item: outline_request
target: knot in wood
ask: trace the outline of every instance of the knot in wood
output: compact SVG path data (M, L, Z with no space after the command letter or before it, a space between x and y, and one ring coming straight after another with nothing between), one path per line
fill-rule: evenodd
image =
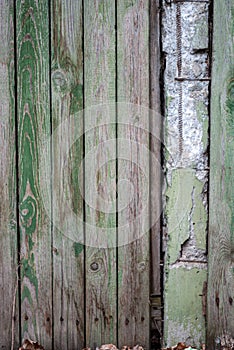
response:
M143 272L144 271L146 267L146 263L143 261L141 262L139 262L137 268L139 272Z
M90 266L91 270L93 271L97 271L99 268L99 266L97 262L93 262Z
M68 87L66 75L62 70L55 70L52 75L52 79L54 86L58 93L59 92L63 92L63 93L67 91L67 87Z

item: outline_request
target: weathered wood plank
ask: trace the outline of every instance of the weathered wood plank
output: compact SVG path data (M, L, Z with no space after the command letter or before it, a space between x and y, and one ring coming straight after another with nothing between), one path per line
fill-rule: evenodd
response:
M52 99L52 126L54 133L61 123L67 121L58 137L54 139L53 150L53 215L58 219L53 231L53 259L54 265L53 274L54 278L53 287L54 341L54 349L82 349L84 344L84 251L82 226L77 228L80 239L75 240L74 234L70 237L65 228L69 217L63 213L62 197L67 191L71 200L70 207L75 214L83 221L82 176L78 178L78 171L83 152L82 137L76 139L75 132L83 128L83 122L82 113L78 113L83 107L83 65L82 42L82 1L70 1L53 0L51 9L52 17ZM66 158L69 154L69 162L66 166ZM65 148L67 152L63 152Z
M106 140L115 139L115 125L110 125L109 121L115 123L115 113L108 115L103 111L102 107L93 108L91 114L87 113L87 108L93 105L115 103L115 2L111 0L101 1L86 0L84 4L84 46L85 112L85 123L86 127L85 142L85 155L91 154L95 158L91 163L88 158L85 162L86 233L86 341L88 346L93 346L111 342L116 344L116 252L115 245L116 237L115 230L116 224L115 183L116 168L115 163L115 141L111 148ZM94 178L89 175L93 172L95 174ZM103 231L103 240L99 233ZM94 129L88 130L95 125ZM86 201L90 198L89 203Z
M39 162L43 146L42 139L50 134L49 81L49 33L48 4L44 1L40 2L33 0L20 1L16 0L17 58L17 86L18 126L19 178L19 207L21 242L21 307L22 337L36 339L47 348L52 348L52 311L51 298L52 294L51 277L51 228L50 221L44 209L40 189Z
M149 146L149 136L147 131L147 112L143 118L138 107L128 106L125 110L118 110L118 121L123 120L122 114L126 113L126 125L118 125L118 152L122 155L122 138L126 140L124 146L126 150L124 159L118 159L118 204L119 208L118 217L118 244L129 239L129 243L118 248L118 325L119 329L118 338L120 347L126 344L132 346L138 343L147 348L149 347L149 297L150 293L149 286L150 256L149 233L142 232L145 222L150 219L142 213L143 209L149 205L149 197L144 198L144 191L149 185L149 154L141 153L142 145ZM133 1L117 1L117 28L118 32L117 51L117 68L118 102L125 102L140 106L149 107L149 35L148 30L149 24L148 1L137 0ZM133 127L135 123L143 129ZM123 231L125 224L127 228Z
M230 0L221 1L215 0L214 5L213 59L212 78L211 109L210 179L210 206L209 239L209 263L208 296L208 345L210 349L214 348L216 341L218 346L220 339L223 344L231 345L231 341L228 337L232 338L232 347L234 339L234 306L233 302L234 280L234 184L234 170L233 166L234 144L234 128L233 124L234 108L233 99L234 89L234 85L233 81L234 77L233 60L234 54L234 3Z
M19 319L18 310L18 296L17 289L18 285L17 278L17 231L16 208L16 186L15 137L14 78L14 28L13 1L1 1L0 12L0 35L1 39L0 44L0 94L1 98L0 107L0 196L0 260L0 298L1 302L0 311L1 316L0 329L0 348L5 349L10 349L13 335L15 349L18 345L18 323ZM16 307L16 311L13 315L13 307ZM15 316L15 321L11 319Z

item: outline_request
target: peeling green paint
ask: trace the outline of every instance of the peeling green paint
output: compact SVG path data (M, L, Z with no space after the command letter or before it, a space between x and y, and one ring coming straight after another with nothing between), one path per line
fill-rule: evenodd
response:
M75 242L74 244L73 242L73 247L75 255L75 257L79 257L79 256L82 252L84 249L84 245L83 245L79 243Z
M165 284L164 288L165 310L165 343L168 347L179 342L177 341L185 341L195 346L199 346L201 342L205 340L205 320L202 313L202 301L201 297L202 293L203 283L206 279L206 261L205 257L206 247L207 213L203 201L202 193L204 185L203 181L198 180L196 169L176 169L172 171L171 182L166 192L167 200L166 212L168 232L168 236L165 267ZM193 261L200 258L204 262L196 267ZM187 258L189 262L185 264L182 260ZM191 241L192 246L185 247Z
M202 197L202 193L204 184L200 181L196 179L195 178L194 184L195 182L195 206L193 216L192 215L194 233L196 241L196 247L201 249L206 250L207 234L207 212L204 206Z
M71 101L70 110L70 114L74 114L79 111L82 110L83 106L83 85L79 84L73 87L71 91Z
M33 306L33 302L30 290L28 288L25 284L21 293L21 298L22 302L26 299L27 299L30 305Z
M34 286L37 299L38 299L38 280L36 274L34 263L34 261L33 254L30 254L30 256L28 259L24 258L21 261L21 275L27 277L33 286Z
M167 299L165 313L165 334L166 346L170 344L175 344L179 341L183 341L193 346L199 347L205 340L205 319L202 312L202 292L203 284L207 277L207 273L205 269L203 270L193 268L189 270L185 268L174 268L169 271L169 277L165 289Z
M181 246L191 235L191 230L193 230L196 243L196 247L194 248L206 249L206 237L207 217L207 213L203 203L202 194L204 184L196 178L196 171L191 169L177 169L172 172L172 182L166 193L168 198L166 210L166 214L168 222L168 233L169 237L168 248L168 254L170 257L169 262L172 263L176 261L180 256ZM194 203L192 203L192 193L194 198L193 199ZM193 227L190 227L191 223Z
M168 190L166 194L169 199L167 205L166 210L166 214L168 221L168 233L169 237L168 248L168 258L170 255L170 263L174 262L178 259L180 255L181 245L189 236L188 227L188 217L191 206L191 194L193 186L194 175L194 171L187 169L177 169L172 172L172 183Z

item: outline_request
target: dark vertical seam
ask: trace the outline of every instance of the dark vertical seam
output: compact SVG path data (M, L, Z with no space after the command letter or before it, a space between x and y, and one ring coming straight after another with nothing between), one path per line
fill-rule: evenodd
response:
M159 16L159 34L160 56L160 75L159 79L160 83L160 102L161 106L160 110L162 118L164 118L165 114L166 107L165 102L165 84L164 80L165 64L165 55L163 52L163 47L162 26L162 22L163 0L159 0L160 13ZM163 323L164 317L164 264L160 265L161 280L161 315L162 319L161 326L161 346L163 346L164 332L164 321ZM160 231L161 229L160 236L160 261L164 262L163 241L163 213L161 213L160 220ZM161 126L160 138L161 136L161 164L162 170L164 167L164 145L163 141L164 125L164 120L162 120ZM161 183L161 188L163 188L163 184L164 180L162 174ZM161 211L163 207L162 198L162 191L161 194Z
M48 0L48 23L49 29L48 27L49 57L49 100L50 122L50 171L51 175L50 186L51 189L50 194L51 203L50 210L51 224L50 228L51 232L51 303L52 311L51 309L52 325L52 350L54 349L54 270L53 247L54 240L53 233L54 235L53 215L53 161L53 144L52 140L53 126L52 103L52 76L51 78L52 70L52 40L51 36L52 32L52 26L51 17L52 13L51 8L51 2L52 1ZM53 0L52 5L53 7Z
M151 119L149 122L150 133L149 134L149 142L150 152L155 151L159 153L160 166L163 167L163 146L162 142L163 130L162 132L163 124L162 116L164 115L164 58L162 50L162 35L161 31L162 21L162 7L163 5L161 0L150 0L149 24L149 67L149 84L150 88L149 93L149 103L151 116L153 117L153 113L151 111L153 110L160 114L160 131L159 133L160 143L158 144L159 150L154 150L152 143L155 136L151 128L152 128ZM160 265L154 267L151 261L151 267L150 274L151 278L150 289L150 298L159 297L162 305L163 301L163 277L162 279L163 268L161 271L161 260L163 259L162 244L162 217L161 213L162 203L162 192L161 192L163 181L162 175L160 178L160 189L158 194L159 200L160 215L158 219L159 221L159 234L160 232L159 241L159 254ZM160 285L160 289L159 293L155 294L155 291L152 287L154 268L159 273ZM153 245L153 241L152 237L153 231L152 227L154 224L151 210L149 211L150 217L150 256L152 260ZM149 175L150 183L150 207L151 209L152 199L151 194L153 190L152 177L151 173L152 169L151 157L149 166L150 176ZM162 321L163 317L163 313L161 310L161 315L160 330L157 325L158 334L160 335L160 348L162 345L162 330L163 326ZM153 347L152 341L154 334L154 330L151 324L149 325L150 333L150 346ZM152 304L151 307L150 322L155 321L152 312ZM154 97L155 91L159 94L158 101ZM154 84L158 84L158 91L156 90ZM154 77L154 71L158 71L156 76ZM153 66L154 61L158 66ZM153 55L157 55L153 61ZM157 48L158 52L153 52ZM159 106L155 104L159 102Z
M208 65L209 63L208 70L208 76L210 79L210 81L208 85L208 145L207 149L208 161L208 169L210 169L210 139L211 133L210 135L211 129L211 105L212 85L212 68L213 48L213 0L210 0L209 10L208 27L209 25L208 32L209 37L208 42ZM207 231L208 233L209 215L209 188L210 178L210 174L209 172L208 179L207 197L208 205L208 216ZM207 242L206 251L208 255L208 236L207 238Z
M209 34L208 43L208 77L210 77L210 81L208 87L208 145L207 149L208 163L208 169L211 169L210 168L210 151L211 129L211 107L212 85L212 72L213 50L213 23L214 9L214 5L213 0L210 0L209 6L208 21L208 36ZM209 199L210 187L210 171L208 170L208 177L207 182L208 180L207 189L207 225L206 230L207 234L206 239L206 251L208 257L209 252L209 248L208 244L209 240L209 227L210 217L209 213L210 203ZM207 292L206 295L206 303L205 326L206 338L209 344L208 334L207 313ZM209 285L206 287L209 288Z
M152 213L150 209L152 201L151 192L152 184L151 171L152 167L151 160L152 142L153 138L152 135L150 115L153 108L152 103L152 69L153 69L151 60L152 56L151 38L152 38L151 24L153 13L152 14L154 6L151 2L155 0L148 0L148 16L149 20L148 27L149 34L148 37L148 48L149 56L148 54L149 70L149 89L148 93L149 105L149 110L148 115L149 117L148 122L149 134L148 132L149 138L149 176L149 209L148 207L149 213L149 247L150 261L151 261L150 265L148 285L149 291L149 299L151 302L152 287L152 283L151 281L153 276L152 255ZM150 346L151 348L152 328L152 304L150 301L149 310L149 329L148 333Z
M115 127L116 149L116 337L117 349L119 346L119 337L118 333L119 325L119 312L118 308L119 302L119 294L118 275L119 261L118 252L119 254L118 245L119 241L118 232L118 30L118 25L117 27L118 21L118 5L117 0L115 0L115 107L115 121L116 129Z
M82 173L83 181L83 187L82 191L83 201L83 231L84 247L83 268L83 276L84 296L83 300L84 306L84 320L83 318L84 326L84 330L83 328L84 336L84 347L87 347L86 320L87 322L86 313L86 225L86 213L85 192L85 161L84 161L83 162L83 175ZM83 125L83 135L82 139L83 145L82 157L83 161L85 158L85 33L84 24L85 26L84 20L85 16L84 9L84 4L85 0L82 0L82 56L83 66L82 64L83 70L83 92L82 90L83 97L82 95L83 101L82 100L83 107L82 115Z
M18 266L17 270L18 282L18 297L19 319L19 343L21 344L22 335L21 326L21 265L20 267L21 261L21 241L20 226L19 211L19 207L20 203L19 202L20 198L19 191L19 150L18 129L19 125L18 118L18 83L17 78L18 80L17 53L17 11L16 0L14 0L14 67L15 75L14 79L15 87L14 85L15 102L14 106L15 110L15 148L16 152L15 154L16 174L15 178L16 182L16 211L17 233L17 262Z

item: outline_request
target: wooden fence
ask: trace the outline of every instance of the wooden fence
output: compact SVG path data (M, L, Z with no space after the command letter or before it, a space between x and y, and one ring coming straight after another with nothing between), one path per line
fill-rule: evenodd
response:
M149 108L160 114L161 110L160 71L160 8L164 2L160 0L0 0L0 175L0 349L16 349L24 338L36 339L48 349L81 349L86 345L94 348L104 343L113 343L119 346L140 344L149 349L150 339L162 336L161 323L160 240L161 184L160 165L153 163L153 156L160 160L160 138L161 118L150 118ZM207 342L210 350L232 341L234 325L233 298L234 282L233 255L233 179L232 168L234 150L233 137L233 32L234 11L232 0L214 0L214 24L210 127L210 160L209 227L208 241L209 255L207 309ZM201 303L201 296L194 294L194 305ZM140 215L143 207L150 208L146 216ZM188 298L181 286L177 295ZM124 123L126 110L128 122ZM151 343L153 349L160 345ZM152 152L140 151L141 147ZM150 228L142 233L142 227Z
M82 349L86 344L93 347L108 343L149 346L150 316L150 295L160 295L160 250L159 219L152 228L151 233L141 234L144 217L135 222L142 207L151 203L152 211L157 211L160 205L158 169L154 168L150 179L155 195L144 199L141 191L144 179L139 180L138 171L140 154L136 147L150 144L153 152L160 154L160 149L144 130L126 125L117 125L118 111L116 107L107 118L99 107L87 112L90 106L123 102L150 107L160 112L158 48L157 19L158 13L156 3L142 0L126 1L69 0L65 1L1 0L0 50L1 64L1 203L0 252L1 306L0 339L1 349L9 349L13 341L15 348L22 338L36 339L48 349ZM87 224L77 225L75 233L70 231L70 219L67 215L62 199L65 191L69 198L72 212L77 220ZM127 158L116 162L117 152L121 153L121 139L127 139L135 143ZM121 179L129 180L134 191L122 190L122 198L116 198L116 186L121 186ZM120 230L127 222L126 235L131 237L130 244L120 244ZM50 144L48 140L62 124L62 131ZM149 170L150 156L143 159L146 175ZM100 197L104 198L110 211L104 212ZM113 153L108 141L113 139L117 142ZM116 211L121 202L127 203L126 209ZM79 168L81 160L87 155L82 172ZM150 278L151 260L154 267L152 283ZM91 125L88 130L88 113L92 113ZM101 231L106 233L101 242L97 233ZM88 156L91 151L95 154L91 162ZM134 110L129 111L133 120L136 116ZM151 64L158 68L150 73ZM150 35L150 27L154 27L154 35ZM65 167L69 177L63 177ZM83 197L92 199L90 204ZM49 194L41 189L44 185ZM153 250L150 258L151 242ZM75 138L78 129L80 136ZM89 225L92 232L87 232ZM64 146L68 153L62 151Z

